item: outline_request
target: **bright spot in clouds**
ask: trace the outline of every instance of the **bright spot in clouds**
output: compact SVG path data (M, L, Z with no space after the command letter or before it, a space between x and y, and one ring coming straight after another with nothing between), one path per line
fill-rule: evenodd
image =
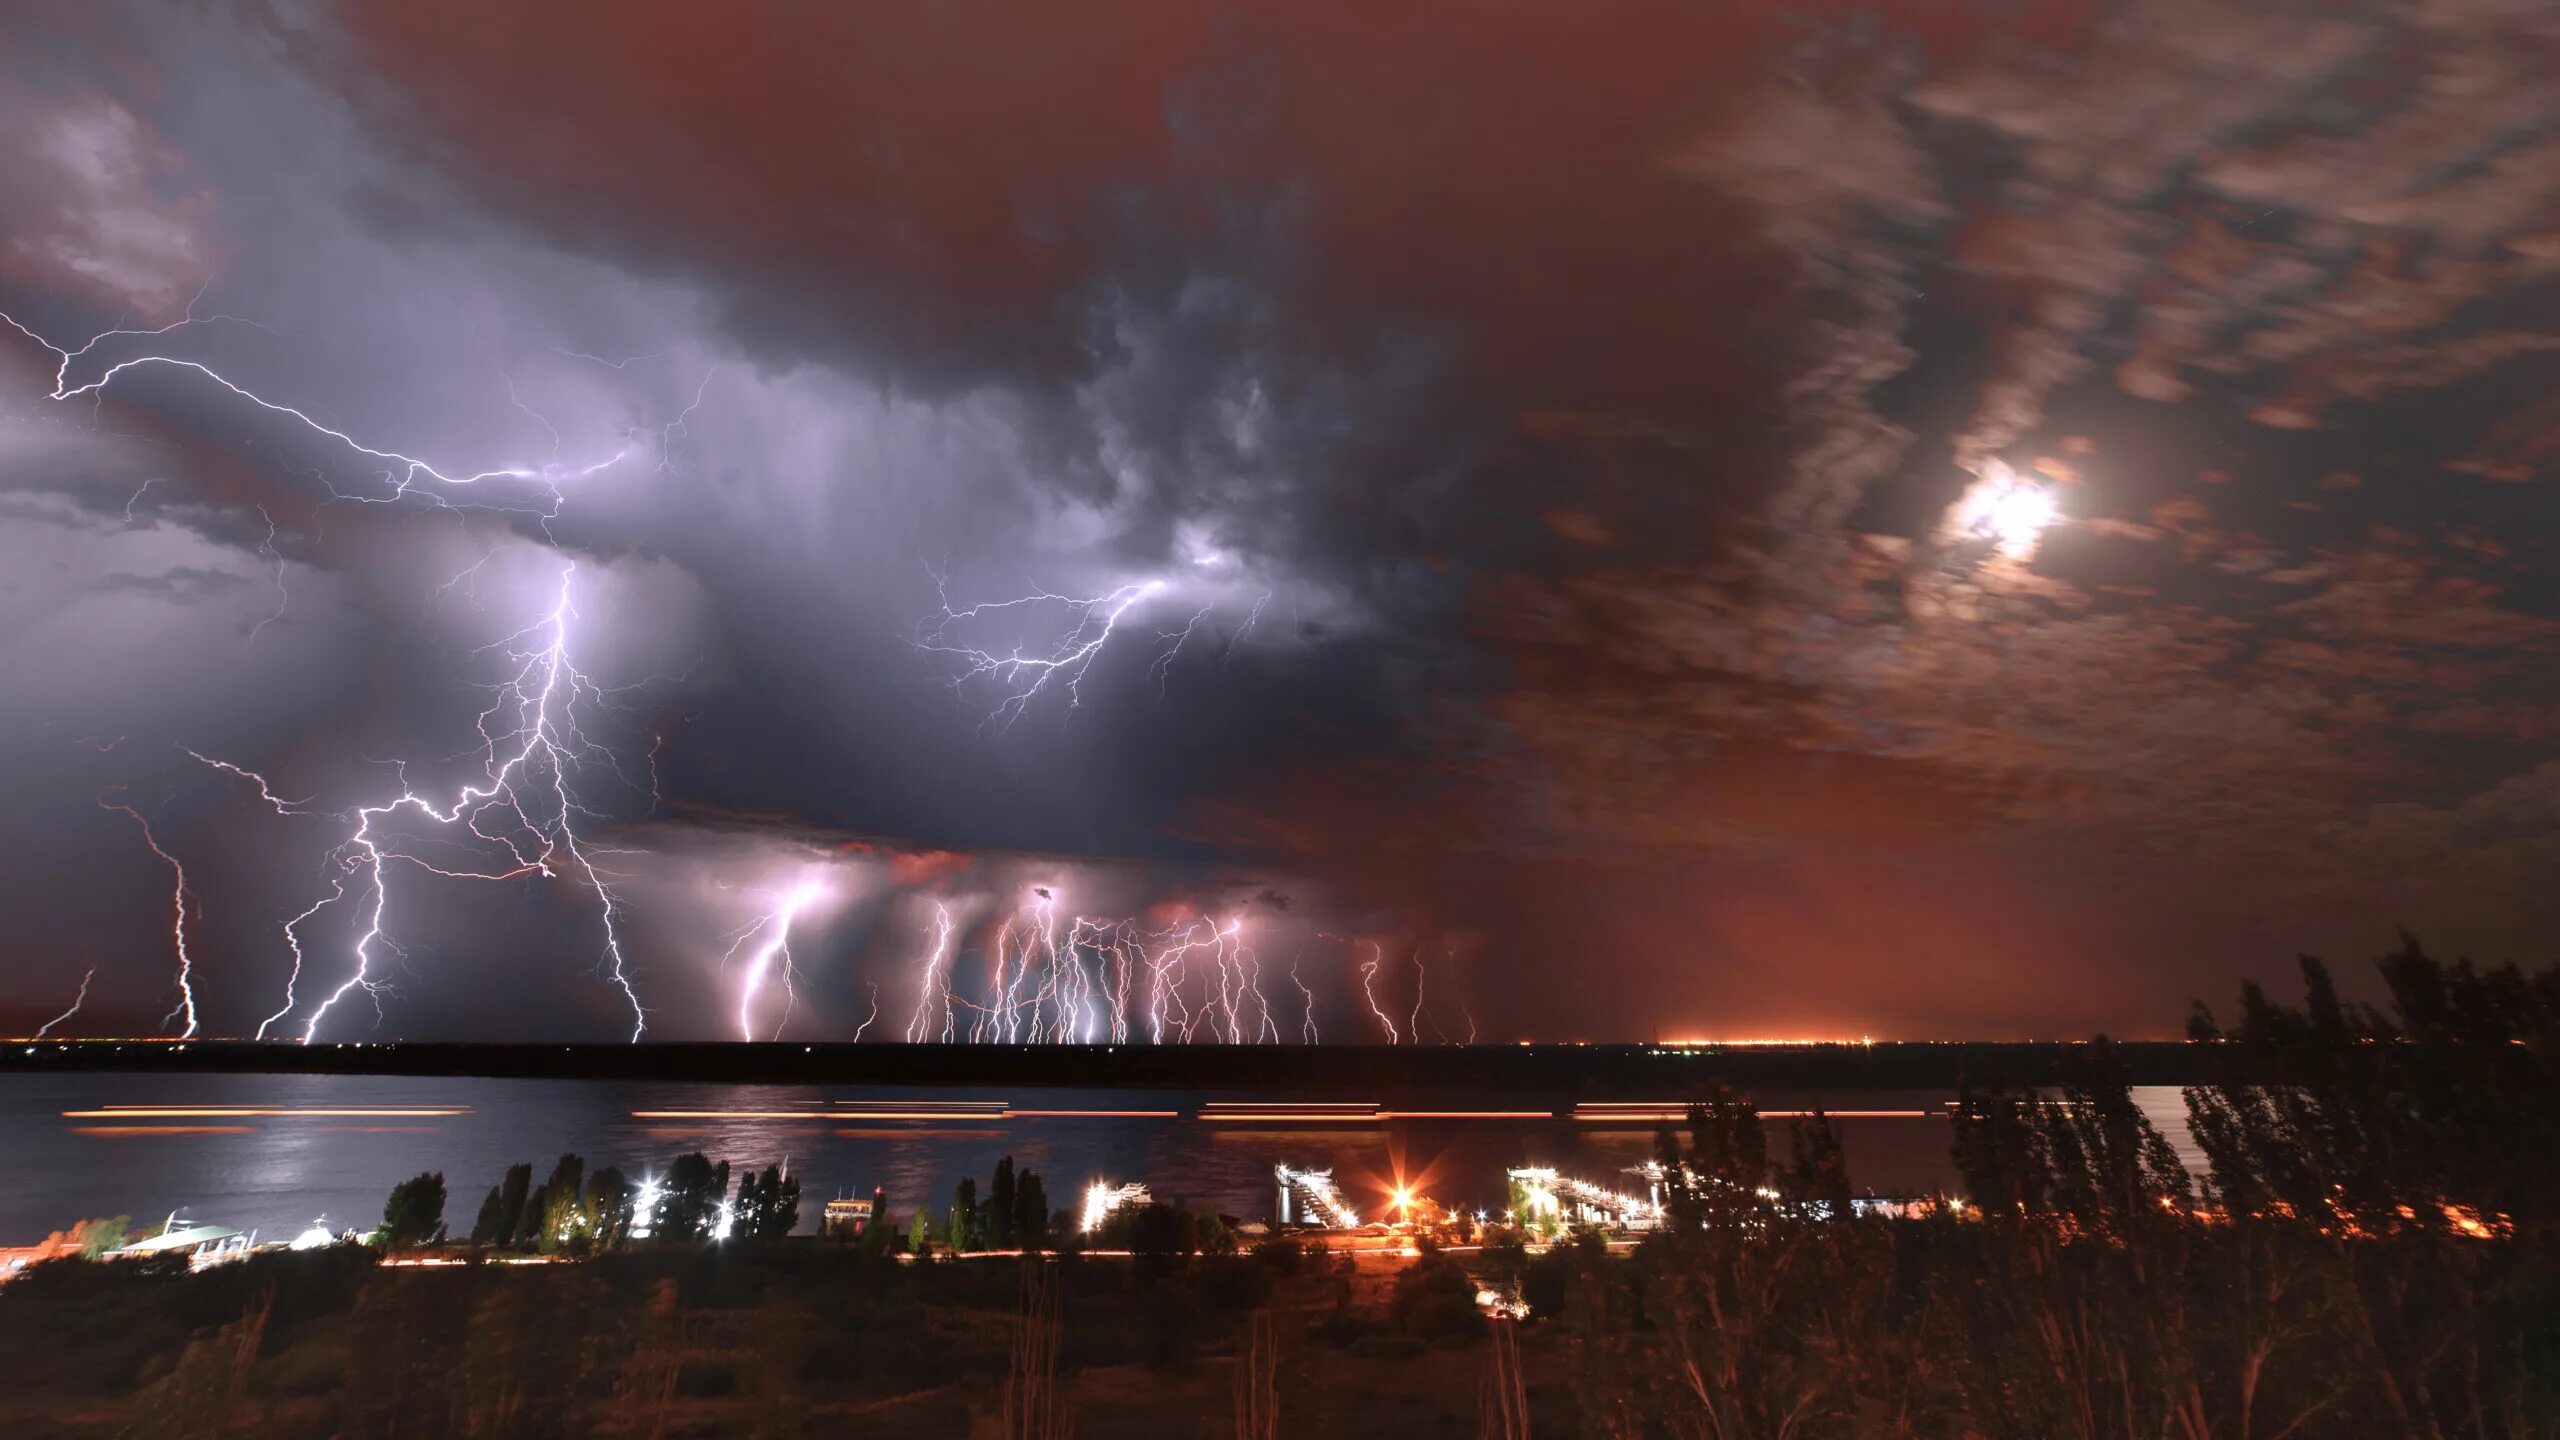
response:
M2050 488L2019 477L2007 463L1994 459L1985 462L1978 478L1957 502L1951 514L1954 531L1962 537L1990 543L2003 557L2022 560L2033 557L2043 531L2059 518L2055 496Z

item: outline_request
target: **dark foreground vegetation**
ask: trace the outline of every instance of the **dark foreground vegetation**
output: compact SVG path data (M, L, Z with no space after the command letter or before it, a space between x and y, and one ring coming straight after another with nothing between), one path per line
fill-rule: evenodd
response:
M1075 1435L1789 1437L2236 1439L2560 1436L2560 1275L2551 1246L2560 1154L2560 979L2436 964L2411 947L2382 962L2390 999L2375 1011L2343 1003L2315 964L2299 1006L2248 992L2226 1031L2199 1012L2197 1030L2232 1053L2279 1051L2298 1084L2199 1084L2187 1099L2210 1174L2185 1176L2101 1050L2060 1090L1966 1089L1954 1141L1970 1204L1916 1220L1857 1216L1832 1126L1803 1123L1776 1157L1747 1102L1712 1094L1658 1143L1670 1182L1669 1224L1625 1254L1586 1234L1536 1251L1516 1235L1372 1269L1282 1240L1223 1255L1210 1227L1162 1226L1134 1258L901 1259L914 1246L805 1239L641 1241L595 1246L581 1263L393 1266L359 1246L263 1257L190 1277L143 1262L53 1261L0 1290L0 1433L16 1436ZM1526 1305L1527 1321L1485 1320L1478 1291ZM965 1245L977 1220L945 1217Z

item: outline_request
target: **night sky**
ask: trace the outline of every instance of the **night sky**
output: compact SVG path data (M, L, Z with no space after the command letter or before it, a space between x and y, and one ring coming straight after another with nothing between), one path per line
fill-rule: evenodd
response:
M1296 1039L1295 965L1328 1039L1383 1039L1360 993L1427 1038L2158 1035L2306 950L2361 961L2409 926L2442 952L2544 960L2560 906L2560 11L2544 1L1712 5L406 3L17 6L0 26L0 312L0 404L0 1031L49 1020L95 975L71 1033L155 1031L176 999L171 856L186 868L189 960L204 1033L248 1034L286 999L289 920L315 902L288 1038L350 974L367 872L346 847L357 809L486 778L478 722L568 590L576 862L541 827L401 825L371 977L330 1011L320 1038L622 1038L632 1027L583 863L611 877L626 976L658 1037L732 1035L760 918L795 893L796 1000L747 1027L807 1039L903 1034L940 906L966 969L1029 902L1138 927L1233 924ZM426 872L506 866L511 843L553 871L490 883ZM966 649L1066 663L974 674Z

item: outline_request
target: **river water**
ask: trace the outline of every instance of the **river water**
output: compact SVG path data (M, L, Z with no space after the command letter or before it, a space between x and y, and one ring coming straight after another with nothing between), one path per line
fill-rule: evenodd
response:
M1271 1096L1116 1090L964 1090L343 1076L73 1074L0 1076L0 1245L26 1244L84 1217L130 1215L139 1226L181 1209L195 1219L286 1238L322 1218L334 1229L374 1225L391 1184L425 1170L446 1176L449 1224L466 1230L485 1192L512 1162L532 1161L538 1181L563 1151L641 1177L690 1149L742 1165L784 1164L803 1182L802 1228L814 1229L822 1200L885 1188L892 1214L944 1209L962 1176L985 1180L1000 1156L1042 1173L1053 1208L1066 1208L1089 1181L1143 1182L1157 1194L1250 1220L1274 1214L1273 1165L1332 1167L1348 1201L1373 1214L1399 1177L1445 1203L1499 1210L1508 1167L1537 1163L1612 1185L1652 1151L1651 1127L1638 1121L1504 1114L1533 1108L1479 1095L1382 1118L1310 1118ZM1822 1104L1841 1118L1853 1183L1872 1194L1913 1195L1954 1189L1942 1092L1759 1096L1768 1109ZM2137 1091L2137 1098L2185 1153L2175 1089ZM1772 1155L1785 1155L1788 1120L1770 1121Z

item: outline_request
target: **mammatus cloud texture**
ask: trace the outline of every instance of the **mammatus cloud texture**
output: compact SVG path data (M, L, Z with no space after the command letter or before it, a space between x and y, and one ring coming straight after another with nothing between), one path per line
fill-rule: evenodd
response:
M97 966L90 1028L151 1030L173 998L172 874L113 800L141 810L187 873L193 977L212 1030L245 1033L301 983L340 984L364 925L343 903L288 937L285 922L351 879L347 813L485 774L484 716L573 564L577 827L599 858L489 884L428 874L507 859L490 837L413 823L386 869L385 942L332 1034L619 1036L630 1028L599 927L599 878L656 1034L729 1035L779 896L825 890L791 915L791 1034L905 1033L942 924L974 977L1045 912L1168 933L1233 925L1297 1035L1296 977L1331 1039L1373 1035L1363 979L1407 1030L1511 1036L2151 1033L2301 950L2378 950L2398 923L2492 959L2540 951L2560 842L2560 21L2546 4L2029 4L1993 23L1930 7L1629 4L1460 7L1388 20L1370 6L621 6L98 8L13 18L0 67L0 447L0 897L15 925L0 1015L50 1019ZM285 808L190 751L268 776Z

